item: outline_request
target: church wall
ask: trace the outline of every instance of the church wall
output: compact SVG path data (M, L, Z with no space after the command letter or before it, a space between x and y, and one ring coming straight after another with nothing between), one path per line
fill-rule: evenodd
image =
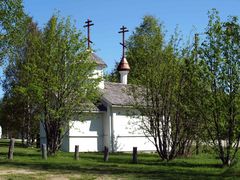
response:
M103 149L103 119L104 113L92 113L89 115L87 115L80 118L84 121L79 121L79 118L74 119L70 124L69 139L69 151L73 153L75 149L75 145L79 145L79 151L81 152L96 151L102 151Z
M69 122L70 128L69 132L67 133L63 139L63 142L61 146L61 150L68 152L74 152L75 150L75 145L79 145L79 151L81 152L96 151L102 151L104 146L103 143L103 119L104 113L93 113L79 117L75 117L72 119L74 120ZM40 122L40 144L46 144L46 136L45 131L42 124ZM80 119L84 121L82 123Z
M103 72L103 68L99 66L93 71L94 74L92 78L99 78L103 78ZM102 80L101 82L100 80L98 87L102 89L104 89L104 83L103 79Z
M110 151L132 151L132 147L138 147L138 151L155 151L155 147L144 135L141 130L138 129L139 117L137 116L131 116L132 112L130 108L117 107L107 106L107 112L97 113L87 113L83 116L79 117L74 117L72 122L70 120L70 129L68 133L64 138L61 150L69 152L74 152L75 148L75 145L79 145L79 152L98 151L102 151L106 145ZM43 127L40 128L41 140L41 144L46 142L45 133ZM83 119L83 122L79 121Z
M43 125L41 121L40 123L40 145L45 144L47 144L47 142L45 130ZM63 142L61 146L61 150L68 152L69 150L69 142L68 133L66 133L63 139Z
M94 70L94 74L96 74L92 77L94 78L103 77L103 68L100 66L96 67L96 69Z
M113 111L113 130L114 130L112 139L113 143L114 151L132 151L133 147L137 147L139 151L153 151L155 150L155 146L144 136L143 132L139 129L140 117L135 115L136 116L131 115L137 112L133 112L130 108L114 107L112 111Z

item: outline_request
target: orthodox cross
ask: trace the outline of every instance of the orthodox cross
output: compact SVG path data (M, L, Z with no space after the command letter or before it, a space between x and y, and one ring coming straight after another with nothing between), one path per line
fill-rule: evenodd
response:
M90 47L90 43L92 43L92 41L90 39L90 27L94 25L91 20L88 19L85 23L86 25L83 26L86 27L87 27L88 31L88 35L87 39L88 43L88 49L92 48Z
M119 44L121 44L123 48L123 53L122 51L123 55L122 53L123 59L125 56L125 47L126 49L125 40L125 32L128 32L130 30L127 30L127 27L123 26L119 29L121 30L117 33L122 33L122 43Z

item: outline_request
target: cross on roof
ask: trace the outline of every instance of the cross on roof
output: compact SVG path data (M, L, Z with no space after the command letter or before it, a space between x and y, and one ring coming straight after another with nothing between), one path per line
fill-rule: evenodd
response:
M92 48L90 47L90 43L92 43L92 41L90 39L90 27L94 25L91 20L88 19L85 23L85 24L87 24L82 27L87 27L88 31L88 35L87 39L88 43L88 49Z
M127 27L123 26L119 29L121 30L117 33L122 33L122 43L119 43L122 45L123 49L122 52L123 50L122 55L124 59L125 56L125 47L126 49L125 40L125 32L128 32L130 30L127 30Z

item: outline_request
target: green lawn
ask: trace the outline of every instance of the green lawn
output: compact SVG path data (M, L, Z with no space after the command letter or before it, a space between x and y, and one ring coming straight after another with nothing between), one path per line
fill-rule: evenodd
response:
M193 156L189 158L179 158L169 162L160 161L156 154L151 154L139 153L138 158L139 164L131 164L131 154L123 153L118 153L110 154L109 158L109 162L103 162L103 153L80 153L80 161L73 160L73 153L60 152L54 157L49 157L48 160L42 160L38 149L32 148L24 148L18 143L15 145L14 160L7 160L8 142L4 141L0 141L0 179L207 179L217 179L221 178L234 179L240 179L240 163L236 164L230 168L222 168L221 163L216 157L215 155L207 154L202 154L197 156Z

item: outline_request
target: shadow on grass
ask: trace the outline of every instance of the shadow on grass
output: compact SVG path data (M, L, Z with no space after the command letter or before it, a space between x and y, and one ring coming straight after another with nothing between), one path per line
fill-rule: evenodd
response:
M139 157L138 163L139 165L152 166L158 166L175 167L194 168L222 168L222 166L221 164L213 163L205 163L207 162L201 163L195 163L197 162L191 163L182 161L180 162L176 162L172 161L168 162L158 159L158 157L155 159L150 159L143 157ZM120 165L127 164L132 164L131 157L132 157L131 154L120 154L122 155L118 157L118 154L114 154L112 157L110 153L110 155L109 158L111 162L112 163L116 163ZM101 154L97 153L99 154L89 155L90 154L86 155L80 156L81 159L88 160L92 158L96 161L100 163L104 162L103 161L103 154Z
M110 174L120 176L131 176L137 178L150 178L152 179L161 177L162 178L178 179L185 178L205 178L210 177L215 178L219 177L220 174L213 173L205 171L205 172L195 170L191 169L185 170L178 170L171 168L163 168L162 164L159 164L159 166L152 168L146 168L144 165L140 164L129 166L122 167L117 164L113 164L112 162L103 163L99 164L91 164L92 167L80 164L79 161L74 161L71 163L45 161L41 160L43 161L33 162L29 163L10 161L1 162L2 165L14 167L19 168L19 167L24 168L28 168L38 170L56 171L62 173L71 171L71 173L80 173L97 175L98 174ZM173 163L173 165L170 163L168 166L185 167L190 167L194 164L183 163L185 164L179 163Z
M195 164L197 163L181 162L167 162L161 161L163 162L155 162L157 163L151 162L139 162L139 164L148 165L158 165L170 167L177 167L192 168L222 168L222 165L220 164L211 164L201 163Z
M10 140L6 139L2 140L0 142L0 147L4 147L8 148L9 146ZM26 146L24 145L20 142L19 141L15 141L14 146L17 147L22 148Z

